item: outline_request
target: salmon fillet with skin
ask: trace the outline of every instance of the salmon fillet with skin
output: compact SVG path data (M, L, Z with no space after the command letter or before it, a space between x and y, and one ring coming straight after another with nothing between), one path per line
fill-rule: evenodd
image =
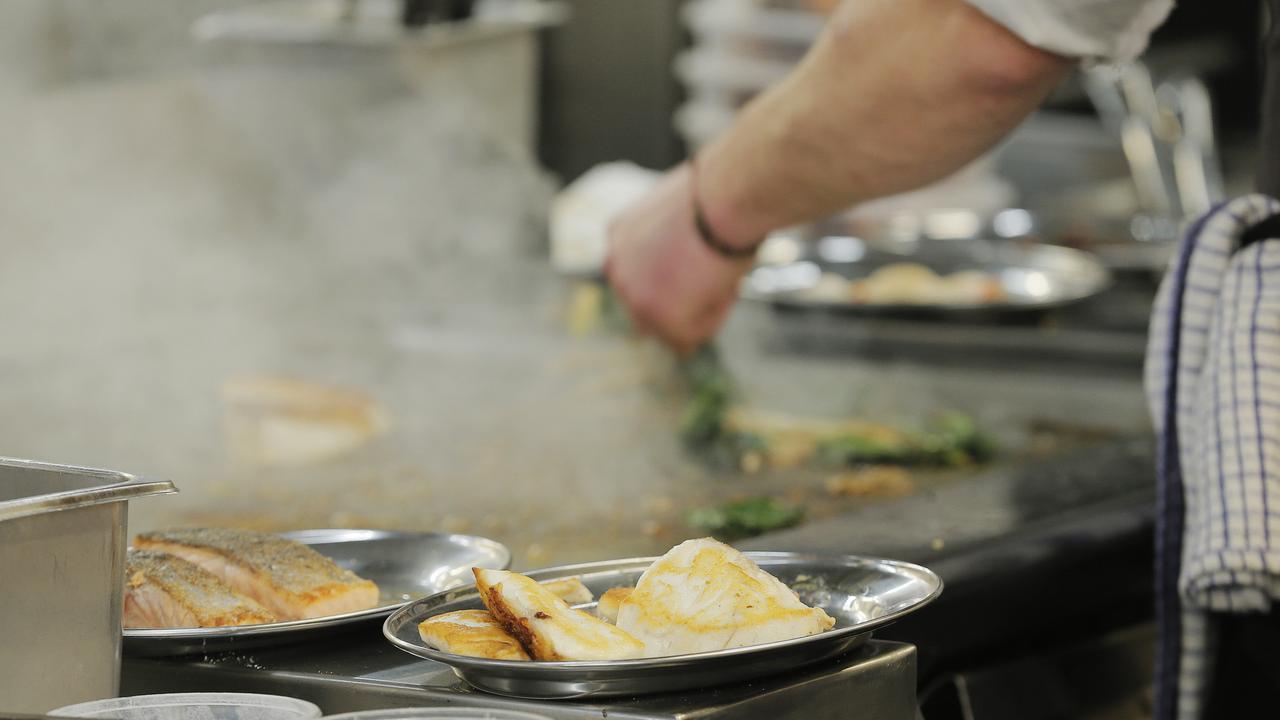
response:
M418 624L419 635L428 646L444 652L488 659L528 661L530 657L516 638L506 631L502 626L487 610L461 610L434 616Z
M644 652L644 644L627 633L587 613L570 608L561 598L528 577L512 572L474 568L478 589L485 605L496 620L517 639L533 659L547 661L592 661L640 658Z
M234 591L210 573L187 561L175 556L152 551L130 549L127 555L123 607L123 625L127 628L179 628L236 626L275 622L277 618L258 603Z
M331 560L303 544L270 534L241 530L204 528L174 530L141 534L135 539L135 547L169 553L190 561L216 576L236 591L256 601L283 620L309 619L358 611L378 606L379 591L374 583L338 566Z
M793 590L734 548L709 538L688 541L676 546L647 569L628 598L620 604L616 626L645 643L649 658L712 651L791 639L816 634L831 628L835 622L823 609L806 606Z

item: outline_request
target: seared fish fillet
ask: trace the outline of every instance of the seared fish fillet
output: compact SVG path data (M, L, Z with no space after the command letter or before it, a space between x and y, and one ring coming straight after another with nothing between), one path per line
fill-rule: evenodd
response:
M233 626L274 622L277 618L256 602L233 591L212 574L181 558L159 552L131 549L127 554L123 610L123 625L127 628L180 628Z
M214 574L235 590L255 600L282 619L307 619L368 609L377 605L379 594L376 584L339 567L329 559L300 543L269 534L232 529L182 529L138 535L135 547L166 552L183 558Z
M544 581L539 584L551 591L570 605L577 605L591 602L594 598L593 594L581 581L579 577L571 577Z
M616 587L608 590L600 596L596 609L596 616L609 623L616 624L619 610L621 605L633 592L633 588L623 587Z
M646 644L649 658L720 650L796 638L816 634L833 627L835 621L820 608L807 607L789 587L760 568L742 553L710 538L685 541L654 562L641 577L633 593L620 606L616 625Z
M551 661L589 661L637 658L644 654L644 645L634 637L584 612L572 609L552 592L531 579L513 572L473 568L478 588L485 605L506 630L517 638L533 659Z
M529 656L518 642L487 610L460 610L428 618L418 625L419 634L426 644L438 650L461 655L500 660L530 660Z

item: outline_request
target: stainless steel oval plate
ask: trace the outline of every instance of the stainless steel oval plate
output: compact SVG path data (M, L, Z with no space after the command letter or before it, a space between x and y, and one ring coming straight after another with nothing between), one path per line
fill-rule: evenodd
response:
M778 235L770 238L762 249L757 266L744 280L739 293L745 298L798 308L824 309L868 315L934 315L1044 311L1083 300L1103 292L1110 284L1110 274L1099 260L1089 253L1065 247L1011 240L955 239L922 238L899 242L883 241L872 243L852 236L824 235L813 237ZM977 271L988 275L1001 289L1003 298L987 302L951 303L857 303L852 296L853 284L889 264L902 262L919 264L941 275L964 271Z
M381 590L380 606L362 611L306 620L228 627L165 629L124 629L123 653L133 656L166 656L240 649L302 640L312 633L382 618L414 598L473 583L472 567L507 569L511 559L510 551L500 543L482 537L440 533L417 533L353 529L319 529L280 534L309 545L338 564L377 584Z
M851 556L827 556L791 553L748 553L760 566L796 590L806 603L824 608L837 621L834 628L818 635L736 649L659 658L605 662L528 662L488 660L437 651L425 645L418 635L417 624L430 617L450 611L484 607L474 587L452 589L411 603L392 614L384 625L384 634L397 647L415 655L450 665L458 676L478 689L514 697L541 699L561 699L648 694L745 681L833 658L863 643L873 631L929 603L941 593L942 582L931 570L908 563ZM527 574L538 581L578 576L597 597L611 587L632 586L656 558L639 558L559 567ZM590 610L592 604L577 607Z

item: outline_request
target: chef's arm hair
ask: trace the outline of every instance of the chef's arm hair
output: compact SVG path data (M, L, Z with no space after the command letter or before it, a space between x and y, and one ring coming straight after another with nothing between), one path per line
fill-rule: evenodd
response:
M732 127L698 153L697 195L711 224L727 242L750 243L772 230L834 212L869 199L911 189L946 176L990 148L1041 103L1074 62L1030 46L962 0L845 0L832 15L821 37L791 75L745 107Z

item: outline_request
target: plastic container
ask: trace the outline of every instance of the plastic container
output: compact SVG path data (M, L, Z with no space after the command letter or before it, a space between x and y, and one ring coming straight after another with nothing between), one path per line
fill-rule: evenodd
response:
M61 707L48 714L61 717L108 718L116 720L315 720L323 716L320 708L312 703L293 698L273 695L241 693L176 693L137 696L94 701Z
M487 708L438 707L434 708L411 708L353 712L338 715L328 716L324 720L551 720L548 716L512 710Z

